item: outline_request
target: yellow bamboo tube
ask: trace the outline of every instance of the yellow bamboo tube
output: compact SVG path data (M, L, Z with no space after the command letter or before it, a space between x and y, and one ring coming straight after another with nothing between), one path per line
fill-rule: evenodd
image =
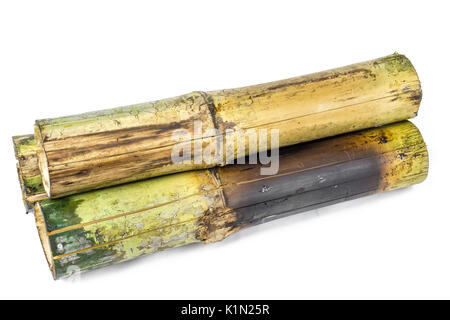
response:
M196 92L173 98L113 109L53 119L37 120L34 132L39 146L38 152L39 164L46 192L51 198L177 172L214 167L225 163L222 159L197 163L194 159L180 163L174 163L171 158L174 145L173 133L179 129L184 129L193 137L184 143L190 146L196 143L213 148L220 148L215 135L208 134L212 129L222 133L229 129L244 135L251 129L279 129L279 146L285 146L416 117L421 99L421 90L418 77L410 61L404 55L394 54L386 57L309 75L258 85L236 89L207 92ZM199 136L195 134L194 120L203 122ZM231 147L232 157L237 157L236 149Z

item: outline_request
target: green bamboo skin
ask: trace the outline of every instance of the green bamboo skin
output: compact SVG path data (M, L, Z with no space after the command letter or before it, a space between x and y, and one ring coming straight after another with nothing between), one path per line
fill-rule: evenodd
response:
M17 161L17 168L18 176L22 192L23 201L27 212L33 211L33 203L37 201L46 199L47 198L40 173L36 154L38 147L33 135L13 136L13 143L15 154Z
M260 165L232 165L218 168L179 173L56 199L41 201L35 204L37 226L46 257L53 275L56 279L69 276L73 270L85 271L125 261L163 250L198 242L208 243L221 240L245 227L293 214L367 195L409 186L421 182L426 178L428 170L428 155L424 141L418 130L412 123L407 121L280 149L280 171L274 176L260 176Z
M207 130L216 129L223 134L228 128L244 134L250 129L279 129L279 142L281 147L404 120L416 116L422 96L419 80L413 66L405 56L396 54L390 56L314 74L244 88L206 92L195 92L177 97L136 105L60 118L35 121L35 136L39 146L38 151L39 166L45 189L50 198L54 198L105 187L173 173L214 167L220 164L217 160L211 162L174 164L171 160L171 152L175 143L172 139L172 133L178 129L184 129L194 135L194 120L203 121L202 133L204 137L197 140L205 147L215 148L215 137L208 135ZM194 145L194 138L186 143Z

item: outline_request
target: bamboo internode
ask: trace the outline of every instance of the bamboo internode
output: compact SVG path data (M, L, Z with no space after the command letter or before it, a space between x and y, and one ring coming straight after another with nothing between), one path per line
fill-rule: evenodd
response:
M421 98L421 89L417 75L410 61L403 55L395 54L386 57L305 76L237 89L193 93L163 100L107 110L53 119L37 120L35 127L39 164L44 187L49 197L54 198L86 191L167 174L198 169L211 168L226 162L196 163L192 161L177 163L171 162L171 152L175 143L172 135L176 130L184 129L194 135L193 121L201 121L203 126L200 138L202 144L216 148L214 137L207 134L208 130L217 130L222 133L229 129L244 132L251 129L279 129L279 143L281 147L404 120L416 116ZM195 144L194 138L184 143Z

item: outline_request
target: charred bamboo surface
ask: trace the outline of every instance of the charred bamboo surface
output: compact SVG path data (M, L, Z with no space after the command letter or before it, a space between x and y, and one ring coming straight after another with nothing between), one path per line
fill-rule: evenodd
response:
M222 162L215 160L196 164L192 161L176 164L171 161L171 152L175 143L172 138L173 131L184 128L193 138L185 143L190 145L198 142L215 150L217 141L207 132L215 128L222 134L228 129L244 133L251 129L279 129L279 143L281 147L403 120L416 116L421 99L421 89L417 75L410 61L403 55L395 54L382 58L305 76L237 89L208 92L196 92L173 98L113 109L53 119L37 120L35 127L35 133L39 148L39 163L46 192L52 198L172 173L214 167ZM202 121L201 137L194 139L194 120Z
M37 157L36 155L37 145L33 135L22 135L13 137L14 150L17 161L17 168L19 180L22 191L22 195L27 212L32 211L33 207L32 203L48 198L43 186L38 164Z
M261 176L260 171L261 165L235 165L174 174L57 199L47 200L36 203L36 219L40 237L54 278L66 277L74 270L87 270L125 261L162 250L198 242L208 243L221 240L242 228L292 214L375 193L409 186L424 181L428 171L428 156L425 144L418 130L412 123L406 121L399 123L293 146L280 150L280 168L278 174L271 176Z

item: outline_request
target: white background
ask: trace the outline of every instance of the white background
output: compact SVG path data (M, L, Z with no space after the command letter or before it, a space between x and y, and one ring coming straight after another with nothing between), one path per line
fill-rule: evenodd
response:
M29 1L1 1L0 8L0 85L1 131L0 298L352 298L450 298L450 272L449 147L449 33L448 1L326 1L291 2L239 1L160 1ZM417 70L423 86L423 99L419 115L413 121L420 129L428 145L430 156L430 171L427 181L413 187L339 204L303 215L294 216L245 230L220 243L205 246L197 245L170 250L130 262L83 274L80 282L52 280L40 244L32 216L24 213L15 167L11 135L31 133L34 119L53 117L165 98L197 90L211 90L242 86L276 80L328 69L387 55L395 51L408 55Z

